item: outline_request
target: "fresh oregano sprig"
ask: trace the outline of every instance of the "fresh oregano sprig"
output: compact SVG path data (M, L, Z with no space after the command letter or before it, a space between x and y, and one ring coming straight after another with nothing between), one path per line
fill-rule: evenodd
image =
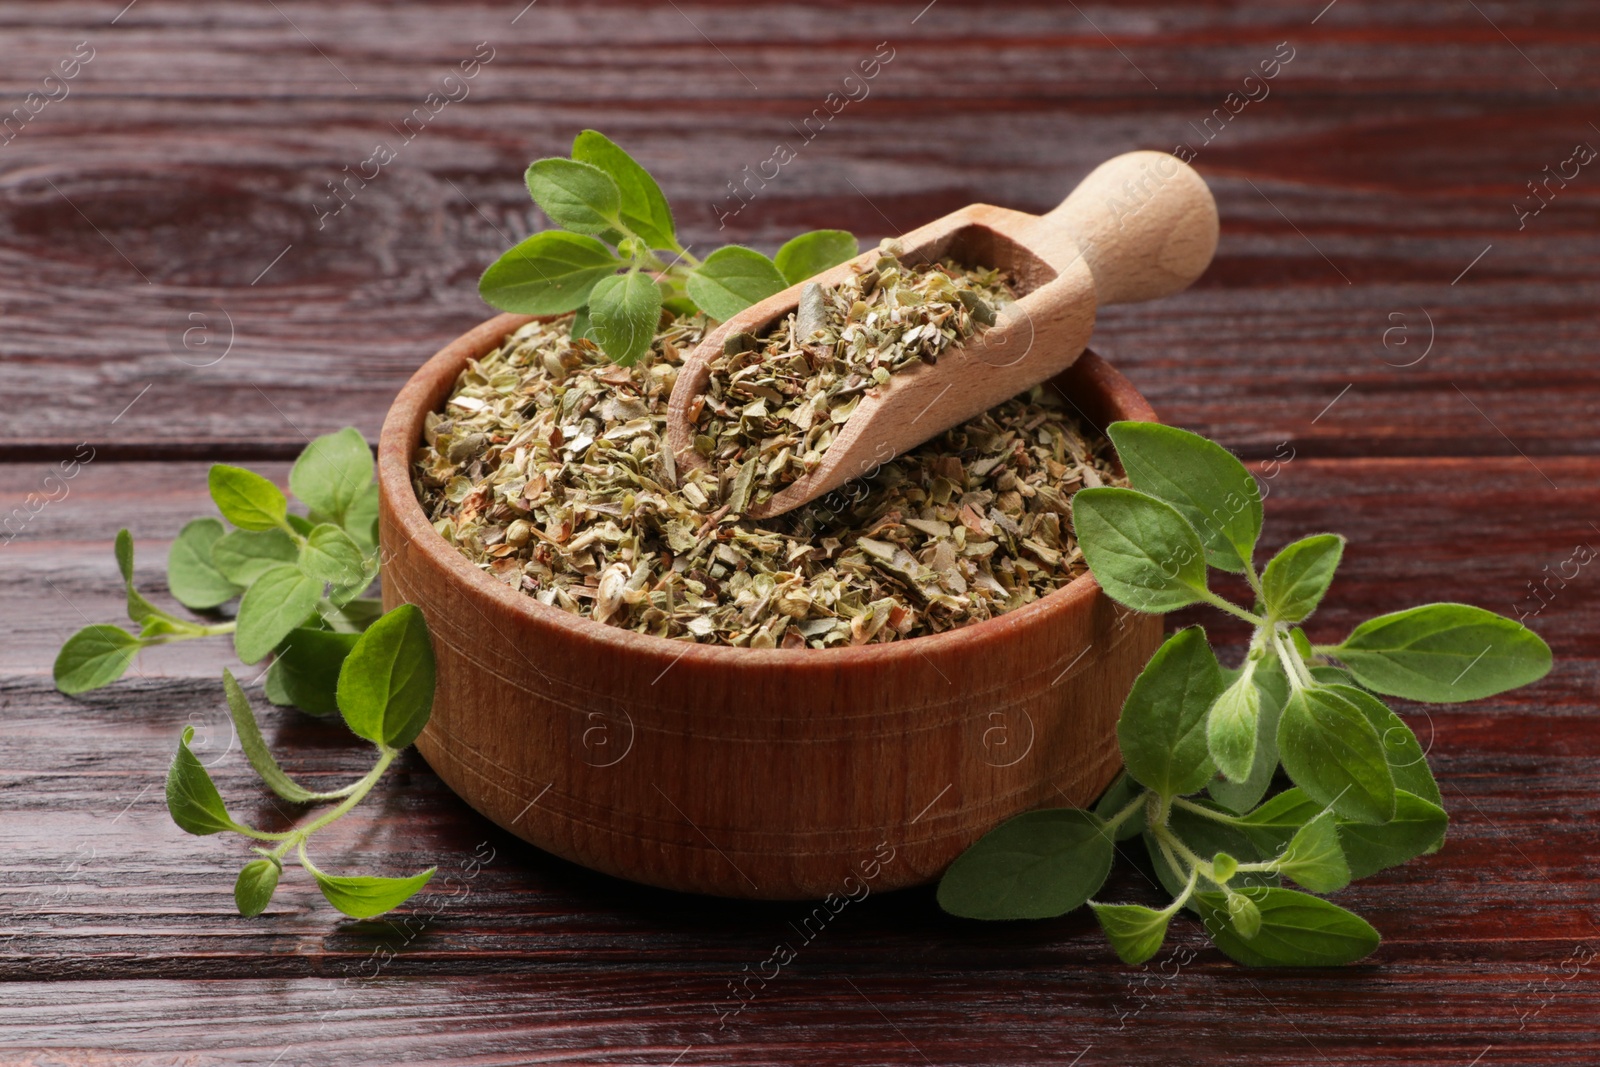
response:
M167 777L166 800L174 822L188 833L204 836L228 830L274 847L253 847L259 857L243 866L235 885L235 901L242 916L258 916L269 904L290 854L313 876L327 900L347 916L369 919L401 904L427 884L435 868L404 878L332 875L315 866L306 849L312 836L349 812L366 796L396 757L415 740L430 716L435 684L434 656L423 615L415 606L403 605L382 616L357 639L339 669L336 692L338 708L351 731L378 746L378 756L370 772L339 790L320 792L305 788L284 772L266 745L247 697L230 672L224 671L224 686L231 715L245 756L265 784L281 798L295 804L334 803L328 811L288 831L263 831L234 819L210 776L189 747L194 727L185 727Z
M314 439L293 464L289 478L291 492L307 506L308 515L291 513L287 496L268 479L242 468L221 464L211 467L207 483L221 517L199 517L185 525L168 553L168 590L184 607L213 616L208 621L187 620L155 605L133 587L133 541L127 529L117 533L114 552L125 585L128 617L139 626L137 634L107 623L89 626L69 638L56 658L53 678L61 691L72 696L108 685L122 676L140 649L194 638L231 635L240 659L249 665L276 654L267 675L267 696L276 704L295 705L312 714L329 715L336 709L334 689L341 663L361 632L380 612L377 600L363 597L378 573L376 469L369 446L357 429L348 428ZM237 598L236 617L224 620L216 613Z
M620 147L595 130L585 130L576 137L570 157L535 160L525 172L531 198L559 229L541 231L515 245L484 272L479 287L483 300L502 310L534 316L577 311L572 336L593 339L611 360L627 366L648 350L664 309L679 314L703 312L721 322L759 301L857 255L859 246L852 234L837 230L810 231L785 242L774 259L741 245L722 247L700 260L678 241L672 211L656 180Z
M1186 908L1200 918L1216 947L1240 963L1262 966L1335 965L1363 958L1381 939L1364 919L1318 896L1442 846L1448 822L1439 790L1416 736L1378 695L1442 703L1478 699L1535 681L1550 669L1551 651L1538 636L1515 621L1463 604L1429 604L1368 620L1335 645L1313 645L1299 627L1325 596L1343 554L1344 538L1325 533L1290 543L1258 573L1253 562L1263 516L1259 487L1244 465L1218 445L1187 431L1151 423L1121 422L1108 428L1133 488L1085 488L1072 499L1074 526L1086 560L1104 592L1127 607L1157 614L1204 602L1251 624L1254 632L1239 668L1222 668L1199 626L1171 634L1137 678L1123 706L1117 735L1126 770L1092 810L1051 809L1026 813L998 826L957 859L939 884L938 901L951 914L984 919L1046 918L1089 904L1118 956L1134 965L1158 953L1171 919ZM1163 909L1092 901L1110 871L1115 842L1140 836L1171 902ZM1208 587L1208 567L1244 575L1255 597L1251 607L1231 602ZM1280 766L1291 786L1266 798ZM1285 877L1309 893L1282 887Z

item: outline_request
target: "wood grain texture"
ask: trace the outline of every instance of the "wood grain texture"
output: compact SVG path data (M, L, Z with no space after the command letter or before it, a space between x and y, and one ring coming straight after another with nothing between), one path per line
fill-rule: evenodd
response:
M1596 282L1597 187L1586 170L1520 231L1512 204L1532 201L1526 185L1588 138L1600 76L1588 60L1600 15L1578 1L1525 6L1468 4L1340 2L1313 25L1303 2L1104 5L1077 13L1056 3L938 5L914 23L901 5L579 4L543 0L512 25L513 5L206 4L141 0L112 27L110 4L3 5L5 99L19 102L80 39L99 49L66 99L49 105L0 151L0 307L0 392L21 414L0 427L5 454L49 459L87 436L122 456L291 456L309 435L352 422L374 437L388 403L420 360L483 316L472 281L502 248L542 224L518 177L530 158L565 151L576 128L601 126L658 172L692 242L738 239L766 249L809 225L846 225L870 239L909 229L974 200L1041 212L1108 154L1187 143L1216 195L1224 233L1215 266L1192 292L1160 305L1107 312L1092 343L1140 381L1162 416L1263 454L1291 435L1319 454L1510 454L1506 443L1455 389L1457 385L1529 454L1593 451L1595 366L1584 329ZM462 101L446 106L340 214L317 224L330 190L484 39L498 49ZM807 143L795 128L885 39L896 52L861 99ZM1286 40L1294 56L1238 115L1204 124ZM757 171L781 140L798 154L735 215L727 185ZM1564 392L1575 419L1552 426L1544 415ZM341 399L335 406L301 387L309 377Z
M1594 874L1600 788L1600 601L1591 567L1540 606L1526 586L1600 536L1597 189L1587 166L1518 229L1529 186L1598 135L1600 13L1588 2L1442 4L1417 0L964 4L582 3L211 3L0 3L0 121L85 39L96 57L0 151L0 512L10 514L86 441L97 457L0 549L0 1062L39 1064L609 1063L690 1064L1592 1064L1600 1060L1598 968L1600 893ZM717 901L627 885L536 851L473 814L414 756L317 853L331 869L396 874L432 861L457 879L395 924L339 921L294 870L264 918L239 920L230 900L241 844L180 834L158 798L178 730L193 721L221 787L247 818L283 821L229 742L218 672L234 660L222 641L146 652L137 677L81 701L56 694L47 673L58 642L83 623L120 617L109 535L124 524L138 537L140 588L157 593L166 542L205 505L204 467L212 458L289 460L308 436L354 423L374 440L388 403L423 358L484 316L472 282L508 241L542 226L517 177L530 158L564 151L582 126L604 129L659 174L691 242L737 239L768 250L799 229L842 225L873 241L979 200L1039 212L1108 154L1189 143L1223 217L1217 261L1191 292L1157 304L1104 311L1092 339L1163 415L1254 456L1269 488L1267 548L1329 528L1353 537L1339 581L1312 634L1335 638L1364 616L1439 597L1529 616L1558 657L1539 685L1476 705L1400 709L1431 749L1453 825L1445 851L1339 894L1387 935L1372 962L1334 972L1249 973L1223 961L1186 922L1147 969L1120 967L1087 917L993 927L942 918L926 889L872 896L843 910L741 1014L727 1018L730 982L757 968L806 916L795 904ZM316 205L483 40L496 57L343 211L318 229ZM336 726L271 709L265 733L296 775L333 785L362 771L369 754ZM807 142L798 127L883 40L895 51L869 89ZM1215 115L1284 41L1295 51L1267 92L1224 121ZM758 169L781 140L800 151L735 214L727 185ZM1146 864L1120 863L1106 897L1156 903ZM1241 634L1211 613L1174 620L1203 622L1237 653Z

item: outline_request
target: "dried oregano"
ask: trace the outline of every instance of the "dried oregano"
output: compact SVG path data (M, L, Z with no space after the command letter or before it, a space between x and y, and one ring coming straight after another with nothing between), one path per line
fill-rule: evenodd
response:
M674 318L654 338L651 355L627 367L608 362L590 340L570 337L571 317L527 324L464 370L443 411L429 416L414 468L416 494L438 532L487 572L545 603L638 632L749 647L831 647L936 633L1013 610L1063 585L1086 569L1070 528L1069 499L1074 491L1115 481L1108 443L1086 433L1047 386L1031 390L885 464L875 475L789 514L760 523L740 518L730 501L749 499L748 465L684 471L681 487L664 441L667 400L683 359L703 335L704 319ZM915 286L939 286L924 270Z
M899 248L887 241L874 268L852 271L838 286L805 285L797 310L762 338L740 333L726 338L723 352L710 363L710 385L690 409L697 452L715 468L727 471L737 491L725 501L736 514L765 503L772 495L819 466L826 451L869 390L886 385L893 374L911 365L936 362L939 355L995 321L996 311L1016 298L999 270L966 268L948 260L928 267L907 267L898 257Z

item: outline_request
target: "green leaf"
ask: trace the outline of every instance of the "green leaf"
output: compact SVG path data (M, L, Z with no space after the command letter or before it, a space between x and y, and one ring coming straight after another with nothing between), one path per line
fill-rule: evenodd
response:
M166 786L166 799L170 815L179 827L190 834L203 836L227 830L242 831L241 827L231 818L208 772L189 748L194 732L193 726L186 726L183 730L177 752L169 768Z
M721 248L710 254L702 264L688 276L686 283L687 294L703 310L714 319L725 322L750 306L787 288L789 283L773 262L765 256L749 248L734 245Z
M1243 674L1220 694L1211 707L1205 721L1207 747L1213 761L1224 776L1233 782L1246 782L1255 766L1255 752L1258 741L1260 712L1260 695L1251 673Z
M79 630L66 641L58 653L53 666L53 679L59 691L69 696L76 695L109 685L125 673L142 643L139 638L116 626L108 624L94 624Z
M1240 892L1230 892L1225 895L1229 924L1239 937L1247 941L1253 939L1259 934L1262 922L1261 912L1252 899Z
M381 600L374 598L361 598L357 597L345 602L339 606L339 610L328 614L321 621L329 628L338 632L358 635L363 632L383 614Z
M642 354L648 351L661 319L661 293L655 282L643 272L631 271L625 274L608 276L597 283L590 294L588 308L595 338L609 359L621 365L631 365Z
M1237 858L1226 852L1216 852L1211 861L1212 870L1216 880L1225 883L1237 874L1238 862Z
M1241 462L1220 445L1187 431L1155 423L1121 421L1107 428L1132 486L1166 502L1178 510L1198 534L1205 547L1206 561L1216 568L1243 573L1262 529L1263 512L1258 483Z
M1334 892L1348 885L1352 875L1340 842L1339 830L1333 811L1325 811L1307 822L1297 830L1276 863L1280 873L1310 890L1320 893Z
M1146 791L1124 771L1117 778L1101 797L1093 809L1094 813L1108 824L1112 818ZM1141 833L1147 824L1142 807L1118 826L1115 836L1118 841L1130 839Z
M508 251L486 269L479 281L480 296L489 304L504 311L533 315L559 314L581 307L596 283L625 264L607 246L594 238L557 230L535 233Z
M676 245L674 220L667 200L656 182L647 171L622 149L596 130L584 130L575 139L571 154L573 159L600 169L615 183L620 195L620 215L624 225L653 249L671 249Z
M264 531L235 531L227 533L212 545L211 560L216 570L227 580L243 588L250 586L266 571L281 563L295 564L299 557L299 548L291 536L284 530L276 528Z
M396 749L408 747L424 727L431 712L435 681L435 660L425 620L417 606L406 604L389 611L360 636L343 663L337 687L337 703L349 728L360 737Z
M1314 612L1328 588L1341 559L1345 538L1334 534L1321 534L1299 540L1288 545L1269 562L1263 574L1262 581L1267 609L1278 621L1299 622Z
M1216 771L1207 748L1206 726L1207 712L1223 690L1222 672L1201 628L1191 626L1171 636L1153 656L1134 683L1125 702L1116 730L1127 772L1146 787L1164 795L1179 795L1200 791Z
M336 432L317 437L302 452L291 469L289 479L291 491L317 513L340 525L344 524L350 511L372 486L375 466L371 451L363 435L353 427L347 427Z
M1428 765L1424 751L1412 730L1399 716L1371 694L1352 686L1334 684L1326 687L1343 697L1358 708L1368 720L1378 734L1397 788L1404 789L1436 804L1442 803L1440 791Z
M598 235L614 229L620 221L621 193L617 184L605 171L591 164L563 158L548 158L533 162L526 171L527 186L533 199L553 222L569 230L582 234Z
M595 340L593 323L588 307L584 306L577 310L569 330L569 335L573 340L584 339Z
M1291 787L1267 801L1257 808L1239 817L1238 825L1261 851L1272 854L1280 852L1299 829L1327 809L1311 799L1299 787Z
M262 858L247 863L236 880L235 899L239 913L247 918L260 915L269 904L277 886L281 872L281 864L272 859Z
M267 747L248 699L230 671L224 669L223 678L226 697L236 732L242 749L252 767L267 786L283 799L300 804L322 798L316 792L306 789L295 782L283 771Z
M362 577L367 574L366 560L359 547L342 528L325 522L312 530L300 555L298 564L302 573L314 580L340 586L362 584Z
M1167 913L1138 905L1121 905L1101 904L1091 901L1090 905L1101 927L1119 958L1126 964L1137 965L1148 961L1159 951L1164 941L1170 917Z
M1321 686L1292 692L1279 722L1278 743L1281 761L1290 778L1311 798L1353 821L1377 824L1388 821L1395 814L1394 781L1379 734L1359 708L1337 692Z
M229 580L213 565L211 553L216 542L225 535L225 528L220 520L213 518L198 518L186 524L170 548L167 565L168 587L176 599L190 609L201 611L217 607L240 594L242 588Z
M224 464L216 464L210 468L208 479L210 494L224 517L235 526L244 530L261 531L281 527L287 519L287 501L281 490L269 480L249 470Z
M1433 703L1462 702L1490 696L1541 679L1551 667L1551 650L1537 634L1512 620L1466 604L1442 603L1425 605L1372 619L1358 626L1334 652L1361 685L1384 694Z
M1404 863L1417 856L1436 851L1444 840L1448 825L1448 816L1441 806L1402 789L1396 793L1397 804L1395 818L1380 826L1341 824L1341 840L1353 879L1365 878L1381 870Z
M1436 849L1444 837L1449 819L1441 807L1402 789L1396 791L1396 813L1393 819L1381 825L1366 825L1339 820L1340 842L1353 879L1359 879ZM1309 799L1299 788L1290 788L1241 818L1242 828L1255 844L1267 853L1279 852L1299 828L1323 813L1324 807Z
M1370 954L1380 944L1380 936L1365 920L1324 900L1297 891L1270 887L1252 887L1239 891L1255 904L1260 914L1260 927L1255 937L1247 940L1231 927L1227 897L1221 893L1196 893L1204 923L1215 945L1229 957L1248 966L1331 966L1353 962Z
M948 913L969 918L998 920L1055 917L1081 906L1100 888L1108 874L1114 850L1112 837L1102 820L1082 809L1062 808L1033 811L1017 816L995 828L964 852L945 873L936 892L939 905Z
M1113 599L1142 612L1163 613L1201 601L1206 585L1206 562L1198 534L1173 506L1130 488L1103 487L1080 490L1072 499L1073 525L1088 564L1100 587Z
M373 483L366 486L347 511L343 524L344 528L366 553L375 553L378 546L377 526L380 494L377 485Z
M114 552L120 573L124 582L127 612L131 621L142 624L153 618L172 618L169 614L158 608L137 591L134 585L134 546L130 532L125 528L118 531L114 541Z
M854 235L846 231L836 230L817 230L801 234L789 240L777 251L773 262L789 285L798 284L822 272L859 255L859 245Z
M1351 675L1343 669L1327 665L1310 665L1310 671L1313 679L1317 682L1324 685L1345 685L1353 687L1357 684ZM1297 627L1294 632L1300 632Z
M263 572L245 593L241 601L234 638L236 653L247 664L258 662L268 654L293 630L315 613L322 593L323 583L304 574L293 564L277 564Z
M357 641L358 634L306 628L297 628L291 631L279 649L268 678L275 682L267 694L274 703L292 705L309 714L320 716L333 714L338 710L336 695L339 672L346 657Z
M435 873L436 868L431 867L418 874L404 878L391 878L364 876L345 877L335 876L313 869L312 873L327 900L342 913L353 918L362 919L376 917L404 903L424 887Z
M1253 678L1258 693L1259 707L1256 743L1250 773L1243 782L1232 782L1221 778L1211 781L1207 790L1210 796L1225 808L1235 812L1243 812L1255 807L1267 793L1280 762L1276 739L1279 719L1290 689L1281 661L1271 652L1256 667Z

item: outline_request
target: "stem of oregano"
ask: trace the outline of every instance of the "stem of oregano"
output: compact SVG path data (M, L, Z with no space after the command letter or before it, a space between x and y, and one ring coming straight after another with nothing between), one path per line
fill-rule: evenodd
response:
M1235 616L1258 627L1266 625L1266 619L1240 607L1208 589L1197 591L1203 601L1217 608Z
M1240 825L1242 821L1236 817L1199 804L1182 797L1174 797L1173 805L1187 811L1227 825Z
M330 799L337 796L345 797L341 803L305 825L282 833L268 833L245 828L250 835L266 840L276 840L282 842L270 855L280 859L293 847L298 849L298 854L309 870L316 871L305 859L304 844L312 834L346 814L368 794L392 762L399 754L399 750L380 745L380 755L373 768L362 778L341 790L322 795Z
M1139 795L1127 805L1106 821L1109 829L1114 831L1143 806L1146 802L1148 791Z

